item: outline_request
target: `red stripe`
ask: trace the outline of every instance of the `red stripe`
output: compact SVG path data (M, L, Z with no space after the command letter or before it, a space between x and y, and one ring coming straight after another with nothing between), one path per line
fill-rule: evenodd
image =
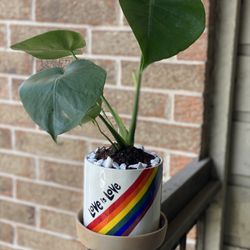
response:
M141 174L125 193L124 193L120 196L116 202L115 202L109 207L100 215L87 226L90 230L96 227L102 220L106 219L109 214L121 204L127 196L131 194L143 180L144 178L148 176L149 173L153 171L153 169L145 169Z

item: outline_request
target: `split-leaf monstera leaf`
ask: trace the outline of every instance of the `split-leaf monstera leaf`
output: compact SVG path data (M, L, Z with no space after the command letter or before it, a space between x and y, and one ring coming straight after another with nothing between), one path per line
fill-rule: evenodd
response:
M205 11L201 0L119 0L120 4L128 22L132 29L136 37L142 51L143 57L143 62L142 69L152 63L163 59L171 57L184 50L196 41L200 36L204 30L205 26Z
M100 100L100 96L102 95L106 77L106 73L102 68L87 60L76 60L64 68L53 68L41 71L23 82L19 91L20 97L24 107L30 116L39 126L50 134L55 141L58 135L68 131L84 122L95 118L101 112L97 104Z

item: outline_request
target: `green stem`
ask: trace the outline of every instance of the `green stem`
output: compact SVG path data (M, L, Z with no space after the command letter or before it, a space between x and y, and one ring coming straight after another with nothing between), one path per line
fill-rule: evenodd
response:
M102 107L101 110L105 118L114 129L114 126L108 117L106 113Z
M111 144L111 146L112 144L115 148L116 146L108 136L103 132L98 123L96 120L93 120L94 123L97 127L99 131Z
M135 134L137 123L137 118L139 109L140 93L142 79L143 69L143 58L141 55L140 66L138 70L136 78L134 79L135 81L136 89L134 102L134 106L132 116L132 118L129 131L129 143L130 145L134 145L135 138Z
M75 60L79 60L75 54L74 51L71 51L72 54L75 59Z
M105 125L109 130L114 137L114 138L118 144L119 146L119 148L125 148L127 145L123 138L119 135L119 134L109 123L101 114L99 114L99 118L102 120Z
M124 140L126 143L127 145L127 141L128 133L127 129L119 115L112 107L108 101L104 96L103 94L101 97L103 102L104 102L114 119L118 128L118 132Z

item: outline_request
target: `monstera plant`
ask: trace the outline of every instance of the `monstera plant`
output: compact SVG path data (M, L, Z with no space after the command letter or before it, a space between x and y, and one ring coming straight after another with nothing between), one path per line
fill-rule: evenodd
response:
M134 108L131 112L131 124L127 128L120 116L105 97L103 91L106 78L106 71L82 56L82 50L86 44L83 37L79 33L68 30L58 30L50 31L13 45L12 49L24 51L39 59L51 60L71 56L72 62L63 68L56 67L43 70L33 75L28 79L24 81L20 88L20 98L25 109L33 120L42 129L48 132L56 142L57 136L87 122L93 122L102 135L112 144L109 149L98 149L87 160L87 162L117 170L129 170L129 164L141 163L137 168L147 170L153 167L154 156L148 156L148 152L138 152L145 155L140 158L134 148L141 86L144 70L153 63L173 56L186 49L198 39L204 30L205 26L205 11L201 0L120 0L119 2L125 16L139 44L141 51L140 63L136 72L131 72L135 88ZM120 229L98 229L92 219L96 219L96 216L101 215L102 209L110 208L112 204L105 202L108 197L97 202L95 206L90 207L91 202L85 200L84 206L89 208L90 217L84 225L92 230L104 234L117 235L127 235ZM120 185L114 181L111 192L117 193L125 184ZM101 129L100 122L104 125L113 137L111 138ZM130 159L119 159L119 152L124 152ZM85 185L85 193L92 192ZM134 160L135 155L141 159ZM90 181L85 180L87 186Z

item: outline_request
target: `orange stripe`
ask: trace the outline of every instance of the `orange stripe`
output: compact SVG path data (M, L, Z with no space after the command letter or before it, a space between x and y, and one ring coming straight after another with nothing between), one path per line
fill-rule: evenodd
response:
M114 210L101 222L95 227L92 230L96 232L98 232L109 222L118 214L126 207L129 203L137 194L140 190L145 184L147 181L149 176L153 173L152 171L148 171L147 175L144 178L137 187L134 192L133 192L128 196L127 196L121 204Z

